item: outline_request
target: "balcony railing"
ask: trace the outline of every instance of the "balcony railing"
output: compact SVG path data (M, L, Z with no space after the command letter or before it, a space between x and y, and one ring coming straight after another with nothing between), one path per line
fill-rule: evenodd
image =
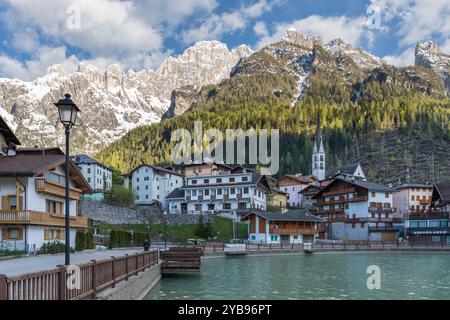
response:
M356 191L355 188L346 188L348 189L343 189L339 190L331 191L324 193L323 192L323 196L328 197L326 196L331 196L345 194L354 193Z
M269 228L270 235L271 234L286 234L286 235L290 234L294 235L299 234L308 235L312 235L317 234L324 231L323 228L313 229L315 228Z
M396 208L392 208L378 207L369 207L368 210L369 212L374 213L380 213L387 214L385 213L392 214L396 212Z
M450 219L449 214L450 213L446 212L428 211L425 211L421 212L413 212L408 215L408 220L427 220L446 219Z
M43 212L27 210L0 210L0 224L25 224L34 225L57 226L65 226L65 216L60 214L54 214ZM71 227L80 228L87 228L88 224L87 222L87 218L78 216L70 216L70 223Z
M65 186L52 180L49 180L45 178L36 178L35 181L35 188L36 192L41 193L47 194L60 197L65 197ZM69 193L69 197L74 200L78 200L80 198L81 190L71 187Z
M401 228L397 226L369 226L368 231L370 232L368 233L375 232L395 232L399 230Z
M350 198L338 199L339 200L334 199L327 201L326 201L322 199L317 201L316 205L319 206L323 206L337 204L347 203L354 202L367 201L369 197L365 196L359 196L357 197Z

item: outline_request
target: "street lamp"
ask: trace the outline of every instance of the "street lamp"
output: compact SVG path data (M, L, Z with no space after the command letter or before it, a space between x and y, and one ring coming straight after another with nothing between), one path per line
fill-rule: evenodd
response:
M77 114L80 110L72 100L70 94L65 94L65 99L61 99L55 104L58 109L59 114L59 118L65 129L66 146L65 177L65 265L70 265L70 210L69 194L70 188L69 184L70 170L69 171L70 161L69 154L70 150L69 141L70 133L70 129L75 125Z
M162 212L164 213L164 251L166 251L167 239L167 211Z

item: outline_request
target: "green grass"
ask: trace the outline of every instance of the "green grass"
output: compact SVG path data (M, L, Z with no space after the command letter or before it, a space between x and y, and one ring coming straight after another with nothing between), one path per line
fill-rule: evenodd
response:
M184 225L167 225L167 233L169 238L179 241L185 241L188 239L198 239L195 235L195 231L198 225L196 224L188 224ZM212 225L213 234L217 236L217 241L228 242L232 239L232 222L228 220L218 217L214 217ZM100 233L108 233L111 229L120 230L125 230L141 232L147 232L149 227L145 224L117 225L99 225ZM150 224L150 232L152 236L157 237L160 232L164 233L164 224ZM246 224L238 224L237 229L238 237L246 239L248 237Z

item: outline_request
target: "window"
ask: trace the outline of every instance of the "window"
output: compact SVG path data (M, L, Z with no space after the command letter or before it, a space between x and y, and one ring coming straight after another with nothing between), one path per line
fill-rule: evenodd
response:
M440 227L440 222L438 221L430 221L429 223L429 227Z
M220 188L218 189L217 190L217 195L222 195L222 189Z
M209 196L210 192L207 188L204 192L205 197L206 196Z
M202 204L195 204L195 211L201 211L202 209Z
M440 242L441 241L441 237L439 236L432 236L431 239L432 242Z
M222 183L222 179L221 178L217 178L216 181L218 183Z
M148 195L146 195L145 198L148 199Z
M244 202L239 202L238 205L238 209L246 209L246 203Z
M194 185L198 184L197 183L197 180L191 180L191 184Z
M255 241L256 239L256 235L252 235L251 238L251 240ZM450 237L447 238L450 239ZM449 243L450 243L450 242L449 241Z
M244 187L244 194L248 194L249 192L249 188L248 187Z
M231 203L224 203L223 205L223 209L226 210L231 210Z
M147 191L149 186L147 184L145 187Z
M15 228L10 228L12 229L8 229L9 236L9 240L18 240L19 238L19 230Z
M139 182L139 177L137 177L136 180L136 182Z
M243 182L247 182L248 181L248 177L247 176L243 176L242 179Z
M372 192L371 195L373 198L376 197L376 193L374 192Z
M235 188L231 188L230 190L230 194L234 195L236 192Z
M192 190L192 196L196 197L197 195L197 190Z
M215 209L215 205L213 204L208 204L208 211L214 211Z
M409 227L412 228L418 228L419 225L418 221L410 221L409 223Z
M87 180L89 184L90 182L91 184L91 178L89 176Z
M273 242L277 242L278 240L278 236L276 235L271 235L271 241Z
M46 212L56 214L62 214L63 212L62 207L63 209L63 204L64 203L47 199L46 200Z
M389 198L389 193L385 193L385 198Z
M144 177L144 181L149 181L149 177L147 176L148 177Z
M235 182L235 178L230 178L229 181L230 183L234 183Z
M139 185L138 187L137 185L136 190L139 191L140 189Z
M209 184L209 179L204 179L204 184Z
M411 197L411 201L415 201L415 196L413 194Z

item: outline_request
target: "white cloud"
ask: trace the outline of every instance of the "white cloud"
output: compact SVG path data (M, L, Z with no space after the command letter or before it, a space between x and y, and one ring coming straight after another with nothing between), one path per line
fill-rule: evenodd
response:
M180 37L183 42L188 44L202 40L211 40L220 38L223 34L232 33L246 28L249 22L267 12L271 10L273 6L279 4L279 0L272 1L266 0L259 0L256 2L247 6L242 6L237 10L220 14L211 14L197 26L187 30Z
M366 19L362 17L354 18L350 18L345 16L331 17L326 17L315 15L311 15L306 18L288 23L282 23L275 25L275 30L273 34L262 36L257 44L257 48L279 41L285 34L287 29L293 28L305 35L318 35L322 37L325 42L339 38L340 38L345 42L355 45L360 45L363 38L367 36Z
M269 32L267 28L266 23L262 21L259 21L254 25L253 30L257 36L262 37L268 36L269 34Z
M409 46L414 45L420 41L426 41L435 38L445 41L449 37L450 31L450 1L446 0L371 0L372 5L379 6L382 16L382 21L396 21L395 26L391 27L395 35L400 39L399 43L403 46Z
M413 47L409 47L409 48L402 52L401 54L397 55L389 55L382 58L388 63L399 67L407 66L410 66L415 64L415 53L414 55L415 48Z
M62 64L65 70L69 72L76 71L79 60L73 55L67 57L66 47L60 47L52 48L46 47L40 47L32 58L23 62L11 58L4 55L0 57L0 77L16 78L29 81L34 79L46 73L48 66L56 64Z
M192 14L201 12L208 14L217 6L216 0L154 0L150 1L142 0L57 0L4 0L5 8L0 13L0 18L12 35L11 41L7 43L20 52L32 56L25 61L19 61L14 58L2 55L0 66L0 75L19 78L28 80L40 75L52 64L72 62L78 58L67 56L66 48L70 46L83 52L83 56L91 56L86 62L95 62L100 69L106 68L106 63L119 63L124 68L156 68L169 53L163 46L164 38L170 32L167 28L172 28ZM70 28L67 26L77 26L79 20L79 28ZM50 43L54 46L53 50L48 47Z

